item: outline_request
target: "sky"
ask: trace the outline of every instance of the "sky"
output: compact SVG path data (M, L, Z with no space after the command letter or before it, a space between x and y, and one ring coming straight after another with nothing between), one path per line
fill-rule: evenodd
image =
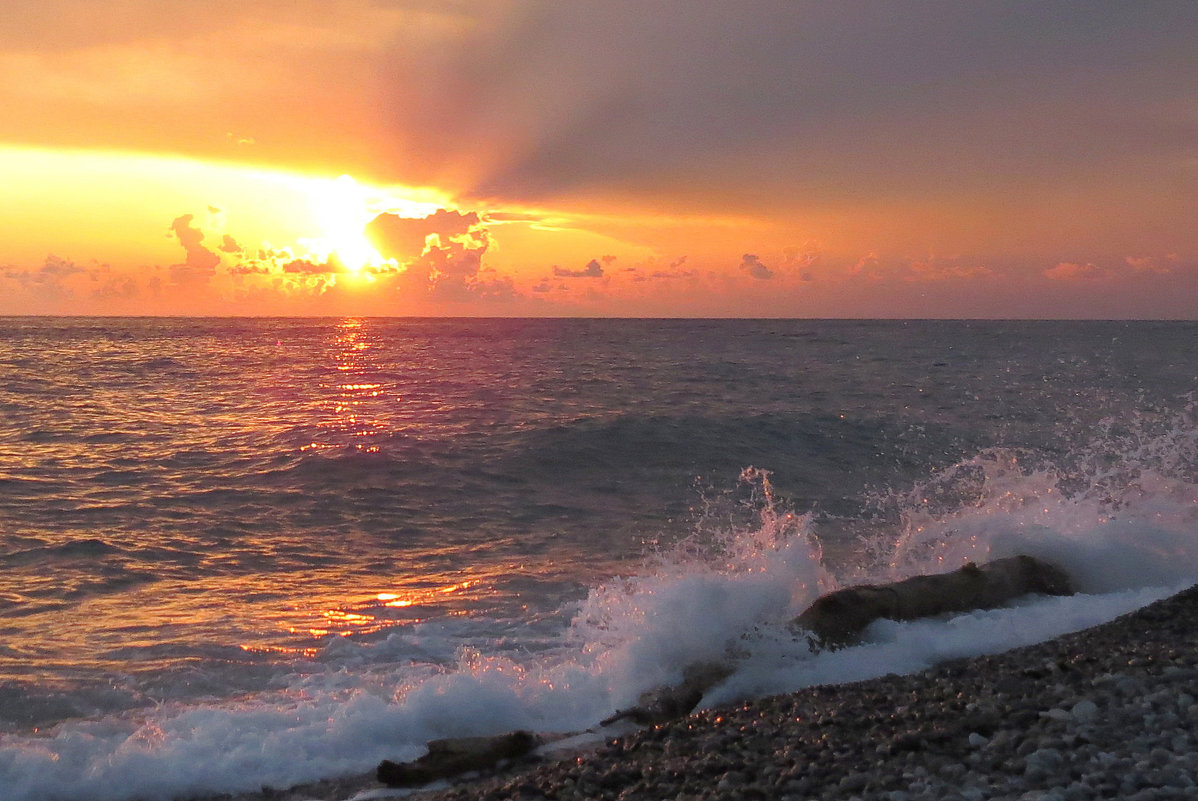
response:
M1196 318L1198 299L1198 3L1188 0L1095 3L1090 0L477 0L6 0L0 49L0 314L343 315L1027 318Z

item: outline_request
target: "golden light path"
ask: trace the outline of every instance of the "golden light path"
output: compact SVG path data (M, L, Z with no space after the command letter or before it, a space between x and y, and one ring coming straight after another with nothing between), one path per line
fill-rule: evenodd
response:
M320 639L332 635L343 637L373 633L397 626L419 624L424 618L419 615L409 616L397 621L370 612L370 607L398 609L414 608L431 610L440 606L436 613L449 617L465 616L466 610L443 606L447 601L470 597L469 591L478 587L483 580L475 578L413 589L377 592L371 597L352 601L353 605L364 611L350 611L327 603L318 611L324 622L324 626L287 626L285 630L290 634ZM247 652L297 654L312 656L320 651L318 646L295 646L243 643L238 647Z

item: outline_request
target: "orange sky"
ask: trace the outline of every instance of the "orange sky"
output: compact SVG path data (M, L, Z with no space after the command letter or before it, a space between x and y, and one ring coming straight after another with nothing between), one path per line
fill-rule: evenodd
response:
M1194 317L1198 306L1198 95L1198 5L1186 0L1151 5L991 0L868 2L629 0L342 0L336 1L10 0L0 38L0 314L390 314L647 316Z

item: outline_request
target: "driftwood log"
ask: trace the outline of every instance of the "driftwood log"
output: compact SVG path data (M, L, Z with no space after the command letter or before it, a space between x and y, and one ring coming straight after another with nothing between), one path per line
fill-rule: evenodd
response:
M655 688L640 695L636 706L619 711L599 723L605 727L621 719L629 719L641 725L651 725L672 720L685 715L695 708L709 689L731 675L733 667L725 663L703 662L689 666L684 670L682 682L678 685Z
M902 621L944 614L999 607L1018 597L1029 594L1072 595L1073 589L1068 575L1056 566L1030 556L1020 555L980 565L971 562L951 573L914 577L890 584L854 586L830 593L819 598L792 622L792 626L810 632L816 645L830 648L841 647L857 641L861 633L870 623L880 618Z
M391 787L411 787L473 771L484 770L504 761L524 757L540 744L540 738L529 732L520 730L492 737L466 737L434 740L427 743L428 753L411 762L397 763L387 760L382 761L377 768L377 777L380 782Z

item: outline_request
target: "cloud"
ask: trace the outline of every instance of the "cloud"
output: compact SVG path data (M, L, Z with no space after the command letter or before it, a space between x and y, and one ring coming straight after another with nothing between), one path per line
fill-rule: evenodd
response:
M274 248L264 247L252 252L239 248L236 252L243 257L237 262L227 268L227 273L237 279L245 276L260 275L287 276L330 276L349 272L346 267L335 259L319 260L298 255L290 248Z
M380 214L367 225L366 233L381 255L400 263L400 282L406 291L423 292L433 299L458 302L509 299L518 295L511 279L484 265L483 258L493 241L479 213L440 209L424 218L406 218L390 213Z
M484 213L482 220L485 223L540 222L546 219L545 215L528 212L514 212L491 211Z
M215 275L217 267L220 263L220 257L203 245L204 235L200 228L192 226L194 214L185 214L176 218L172 223L170 229L183 247L186 257L184 263L171 265L170 271L172 282L178 284L190 284L205 283Z
M657 270L651 273L649 277L655 280L665 280L686 279L695 278L698 274L698 270L692 270L672 269L670 270Z
M130 300L140 295L140 288L136 279L131 275L109 275L92 293L93 297L102 300Z
M782 267L804 270L813 266L819 262L822 254L817 243L809 242L800 247L788 247L783 250L783 260Z
M1125 257L1125 263L1137 274L1158 274L1162 275L1171 273L1179 260L1177 254L1169 254L1162 259L1153 256Z
M482 266L482 258L489 246L489 239L466 241L448 240L443 244L430 244L415 265L427 268L430 282L434 287L445 282L460 282L478 274Z
M1060 262L1053 267L1043 271L1044 276L1054 281L1087 281L1124 279L1132 277L1146 278L1181 274L1186 271L1186 263L1178 253L1170 253L1163 256L1133 256L1125 257L1121 260L1112 259L1107 263L1099 264L1091 263Z
M642 194L670 188L712 193L730 186L761 199L819 189L840 198L942 193L945 183L983 190L999 176L1008 183L1050 185L1063 176L1131 171L1138 158L1185 154L1187 87L1198 81L1198 62L1191 57L1196 24L1189 0L1162 0L1148 18L1128 6L1092 4L1074 0L1051 4L939 0L919 1L899 14L879 15L867 0L824 3L801 0L763 0L749 4L725 0L605 0L523 0L518 15L482 4L469 33L396 49L390 68L394 134L413 162L428 165L428 178L466 173L480 196L554 197L596 186ZM1112 119L1111 108L1127 119L1158 121L1137 129ZM1118 40L1118 53L1104 45Z
M265 290L264 276L278 292L311 296L327 293L340 286L352 273L372 280L372 296L397 296L417 305L425 300L458 302L513 299L519 295L512 280L485 265L483 259L493 240L478 213L441 209L423 218L406 218L390 213L380 214L368 224L368 235L387 262L351 271L336 259L299 253L287 247L246 250L232 240L241 259L226 270L240 293ZM183 225L184 234L188 235L188 225Z
M234 254L239 254L244 250L231 235L226 234L223 235L222 242L218 249L225 253Z
M871 280L880 280L883 276L883 270L879 256L876 252L871 251L863 255L848 269L847 274L851 277L859 277Z
M667 268L663 270L657 270L650 274L653 279L663 279L668 280L682 278L692 278L698 275L697 270L689 269L682 269L687 260L687 256L683 255L669 264Z
M510 276L501 275L493 269L488 267L483 267L478 272L462 282L460 291L455 284L455 291L459 291L465 300L499 301L515 299L521 297Z
M788 247L783 249L783 257L782 268L796 271L801 282L812 283L816 280L815 275L809 268L819 263L822 258L822 253L818 243L808 241L801 247Z
M245 275L277 273L281 271L282 265L295 260L295 255L288 249L260 248L253 252L242 250L241 254L243 258L229 268L230 274L237 276Z
M366 225L366 235L385 258L392 258L402 262L417 258L425 251L429 237L436 235L444 240L467 235L481 223L477 212L464 213L454 210L440 209L424 218L406 218L390 213L382 213Z
M625 268L624 272L629 276L631 281L635 283L642 283L650 281L668 281L680 279L690 279L698 276L698 271L693 269L683 269L683 265L687 263L687 256L682 256L672 261L664 269L652 269L652 264L648 265Z
M58 280L74 274L85 272L85 269L71 261L51 254L47 256L42 268L38 271L37 275L42 278L47 278L51 280Z
M941 281L957 279L973 279L990 277L994 275L993 270L981 264L962 263L954 259L930 257L924 259L913 259L907 266L906 281Z
M10 265L0 266L0 300L9 302L12 313L80 313L81 308L91 310L87 303L92 298L120 300L131 298L138 294L138 283L132 275L116 275L110 265L93 262L85 266L50 253L39 267L29 268Z
M1061 262L1051 268L1044 270L1044 276L1053 281L1084 281L1095 280L1107 277L1109 272L1091 263L1085 263Z
M2 274L5 278L13 281L25 288L32 288L54 290L69 292L64 285L64 281L72 276L88 272L83 268L69 260L50 254L38 269L25 269L14 267L5 267Z
M101 13L87 0L12 0L4 4L4 24L0 26L0 109L0 141L48 141L62 146L147 152L176 151L189 156L244 159L252 153L256 166L312 164L336 165L369 140L381 145L385 135L370 123L378 113L372 84L381 54L399 41L425 38L431 28L452 35L454 11L431 7L426 12L408 3L344 0L331 15L326 4L311 0L189 3L175 1L109 0Z
M761 280L768 280L774 278L774 272L759 260L758 255L746 253L742 258L740 269L749 273L753 278Z
M306 259L295 259L281 265L281 272L292 274L315 275L325 275L345 271L344 268L330 262L316 262Z
M592 259L583 269L573 270L554 265L553 270L554 277L569 278L600 278L604 276L604 269L598 260ZM607 256L604 261L608 260Z

